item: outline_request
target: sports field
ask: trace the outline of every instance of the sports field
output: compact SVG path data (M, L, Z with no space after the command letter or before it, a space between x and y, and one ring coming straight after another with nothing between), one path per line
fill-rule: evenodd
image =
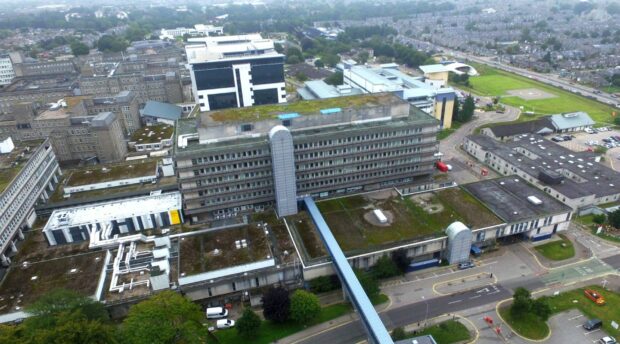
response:
M532 111L538 114L555 114L565 112L583 111L588 113L596 122L611 124L613 108L607 105L601 103L528 78L523 77L486 66L477 64L472 64L479 72L480 76L469 78L471 88L464 88L458 85L455 86L480 95L489 96L501 96L501 102L516 107L523 106L524 111ZM534 89L534 88L555 96L551 98L526 100L517 96L512 96L507 93L511 90ZM532 119L532 116L522 115L519 120L527 120Z

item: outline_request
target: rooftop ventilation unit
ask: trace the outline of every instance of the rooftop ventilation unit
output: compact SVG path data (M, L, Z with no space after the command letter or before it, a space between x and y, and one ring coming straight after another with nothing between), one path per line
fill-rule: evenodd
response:
M540 199L535 196L528 196L527 198L529 202L535 205L541 205L543 203Z

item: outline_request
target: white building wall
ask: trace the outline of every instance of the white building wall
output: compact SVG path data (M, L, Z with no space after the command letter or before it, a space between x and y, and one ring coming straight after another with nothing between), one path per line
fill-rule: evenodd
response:
M3 55L5 56L0 56L0 86L9 85L15 76L15 73L13 67L12 61L8 55Z

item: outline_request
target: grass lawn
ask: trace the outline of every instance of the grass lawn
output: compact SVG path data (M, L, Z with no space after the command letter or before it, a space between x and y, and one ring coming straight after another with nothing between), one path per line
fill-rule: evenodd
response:
M462 123L454 121L452 123L452 127L450 128L443 129L438 133L437 138L438 140L442 140L448 137L462 126Z
M611 321L618 321L620 318L620 295L603 289L598 286L590 286L585 288L581 288L559 294L561 295L549 297L549 303L554 313L565 311L574 308L576 308L583 312L589 318L597 318L603 320L603 329L608 333L616 338L620 335L620 331L615 329L611 325ZM601 306L597 305L593 302L585 297L583 289L590 289L594 290L605 298L606 304Z
M471 337L469 330L461 323L458 321L453 320L449 320L427 328L420 332L415 335L411 334L411 337L426 335L432 335L435 340L438 344L449 344L469 340Z
M328 306L322 308L321 313L318 318L304 325L290 321L282 324L273 323L269 321L263 321L260 328L257 332L251 339L251 343L258 344L265 344L274 342L280 339L291 335L311 326L331 320L348 313L353 309L349 303L342 303ZM215 335L221 344L235 344L249 342L248 338L239 336L236 329L231 329L215 331Z
M470 78L470 87L455 86L480 95L489 96L501 96L501 102L505 104L517 107L523 106L525 111L532 111L542 114L555 114L564 112L585 111L597 122L612 123L612 119L611 114L614 108L604 104L534 80L479 64L471 64L479 71L480 76ZM556 96L553 98L526 100L516 96L509 96L506 91L527 88L535 88L546 92ZM521 116L520 120L530 120L532 116Z
M559 240L541 245L535 247L535 249L545 257L551 260L557 261L567 259L574 257L575 253L574 247L571 241L567 239L564 235L560 234L561 240Z
M511 326L514 331L527 338L535 340L539 340L544 338L548 335L550 330L546 322L540 320L536 315L529 313L521 317L513 318L510 312L510 307L504 307L499 310L501 317Z

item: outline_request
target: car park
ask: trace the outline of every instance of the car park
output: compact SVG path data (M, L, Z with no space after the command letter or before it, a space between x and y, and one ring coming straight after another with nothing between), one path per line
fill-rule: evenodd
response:
M220 319L222 320L217 320L216 324L216 328L219 329L223 329L230 328L235 326L235 321L230 319Z

